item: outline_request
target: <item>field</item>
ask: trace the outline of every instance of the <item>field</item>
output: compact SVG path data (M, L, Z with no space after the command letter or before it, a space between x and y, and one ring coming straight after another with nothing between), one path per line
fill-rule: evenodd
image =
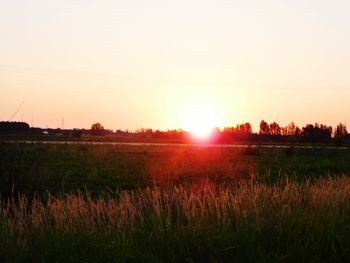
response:
M7 262L329 262L350 262L350 149L252 148L244 148L125 145L73 145L2 143L0 147L0 187L1 197L0 220L0 262Z

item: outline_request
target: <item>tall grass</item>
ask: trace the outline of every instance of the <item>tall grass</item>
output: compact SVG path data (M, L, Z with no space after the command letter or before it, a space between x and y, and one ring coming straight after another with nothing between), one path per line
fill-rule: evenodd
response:
M205 180L185 186L153 187L130 191L115 192L108 198L91 198L88 193L77 193L58 197L50 196L44 201L39 198L28 200L23 195L16 200L1 201L0 216L0 261L7 262L153 262L350 262L350 178L345 176L337 178L326 178L313 182L296 183L284 179L272 185L262 184L252 179L228 185L218 184Z

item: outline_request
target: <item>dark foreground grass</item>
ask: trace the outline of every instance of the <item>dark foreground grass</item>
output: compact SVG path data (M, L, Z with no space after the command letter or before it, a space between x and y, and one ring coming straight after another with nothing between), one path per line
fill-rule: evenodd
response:
M312 183L298 183L285 180L270 186L250 180L226 186L219 185L205 181L190 186L154 187L133 191L123 191L106 198L93 198L85 194L70 194L63 197L50 197L45 201L34 199L29 201L23 196L16 202L2 202L0 212L0 261L5 262L350 262L350 179L346 177L320 179Z
M350 262L350 178L350 151L337 149L273 149L251 148L244 149L196 147L85 145L60 145L0 143L0 262Z

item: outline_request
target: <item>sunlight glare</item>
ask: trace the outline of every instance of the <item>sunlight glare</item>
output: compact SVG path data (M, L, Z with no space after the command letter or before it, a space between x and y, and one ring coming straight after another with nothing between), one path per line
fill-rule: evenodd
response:
M191 133L195 138L203 140L208 138L213 134L214 128L219 126L219 115L214 108L207 105L193 105L183 111L183 115L181 118L181 128Z

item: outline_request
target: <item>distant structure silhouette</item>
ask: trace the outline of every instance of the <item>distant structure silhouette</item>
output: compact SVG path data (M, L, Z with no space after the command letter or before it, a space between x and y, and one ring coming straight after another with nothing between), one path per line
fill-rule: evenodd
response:
M99 123L94 123L96 124L92 124L91 129L91 135L96 136L100 135L104 135L104 127Z

